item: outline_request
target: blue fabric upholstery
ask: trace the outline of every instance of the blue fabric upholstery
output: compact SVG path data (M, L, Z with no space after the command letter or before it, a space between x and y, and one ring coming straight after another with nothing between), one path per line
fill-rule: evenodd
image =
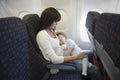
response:
M113 61L115 65L119 67L120 69L120 61L118 61L120 57L120 29L119 25L120 27L120 21L119 23L120 19L120 14L105 13L101 15L96 24L95 33L95 38L98 42L102 44L104 48Z
M102 62L105 69L111 80L119 80L120 72L120 35L119 37L120 31L120 21L119 23L120 19L120 14L108 13L104 13L100 15L96 22L94 36L96 42L95 42L98 55L99 55L101 62Z
M94 33L95 25L97 17L100 16L100 13L93 11L89 11L87 15L86 22L86 27L88 30L92 35L93 37Z
M51 75L48 80L82 80L82 78L80 74L81 73L74 71L76 72L69 73L71 72L67 73L69 72L59 72L61 73Z
M36 41L36 36L39 30L39 16L36 14L27 14L29 15L25 15L23 18L23 22L24 21L27 27L28 34L30 37L30 39L33 45L34 48L35 46L35 49L39 55L42 61L45 62L47 61L44 59L40 49L39 49L38 45Z
M99 15L100 17L100 13L99 13L95 11L89 11L87 15L86 21L86 25L88 36L92 45L93 52L94 51L96 51L95 43L94 38L94 33L96 20L98 17Z
M43 78L47 71L47 69L42 62L39 56L40 55L34 54L37 53L32 44L28 35L26 27L22 20L16 17L9 17L7 18L0 18L0 80L41 80Z
M46 76L48 77L44 76L48 73L48 69L47 69L45 64L43 64L43 62L40 57L38 53L37 55L37 52L33 45L32 45L31 41L27 42L29 43L29 52L28 50L29 54L30 67L31 73L31 80L42 80L42 78L47 77L46 78L46 80L49 76L49 74Z
M2 77L0 77L0 80L30 80L30 70L29 57L27 53L28 53L28 40L27 33L25 27L25 26L20 19L15 17L10 17L12 18L1 18L0 21L0 68L2 72L1 71L0 74L2 73Z

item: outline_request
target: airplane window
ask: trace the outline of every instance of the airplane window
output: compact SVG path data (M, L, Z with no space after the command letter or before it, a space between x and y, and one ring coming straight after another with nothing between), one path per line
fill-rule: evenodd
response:
M85 27L85 23L84 21L81 25L80 33L82 38L81 37L82 41L89 42L89 40L86 28ZM81 20L81 22L82 22L82 21ZM83 25L83 23L84 23L84 24Z
M80 34L82 38L81 37L82 41L86 42L90 42L87 32L85 25L86 19L87 14L83 13L85 14L82 14L80 22L80 26L81 30L80 28ZM87 13L87 12L86 11L86 13Z
M72 22L70 18L72 16L68 16L71 15L65 11L61 9L58 9L58 10L60 13L62 17L61 20L58 25L60 27L57 27L57 31L61 31L65 32L67 36L74 39L78 39L79 38L76 38L74 37L78 37L80 38L79 39L83 40L82 41L86 42L90 42L88 36L86 29L84 23L85 25L85 20L82 19L85 19L85 15L84 14L81 20L80 19L80 24L76 26L75 24L77 23ZM73 35L77 35L73 37L74 36L71 36L71 34ZM73 26L71 28L71 25L75 25ZM72 33L71 32L72 29ZM80 37L79 36L82 36Z

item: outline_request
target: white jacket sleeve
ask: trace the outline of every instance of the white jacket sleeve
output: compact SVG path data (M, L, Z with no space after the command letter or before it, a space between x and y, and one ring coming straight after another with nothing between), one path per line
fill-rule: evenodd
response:
M38 45L41 50L43 55L46 60L50 61L55 64L62 63L64 62L64 58L65 57L61 56L56 55L56 54L51 45L48 35L39 33L38 34L36 38Z

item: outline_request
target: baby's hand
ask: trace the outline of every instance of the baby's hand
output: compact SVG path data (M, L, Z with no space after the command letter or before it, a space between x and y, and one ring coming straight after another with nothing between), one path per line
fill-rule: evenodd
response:
M62 45L61 47L63 50L67 49L67 46L66 45Z

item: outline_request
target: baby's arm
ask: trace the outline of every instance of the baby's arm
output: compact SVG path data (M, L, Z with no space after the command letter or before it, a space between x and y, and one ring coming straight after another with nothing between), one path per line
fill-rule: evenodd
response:
M74 48L70 47L69 48L67 51L65 56L70 56L71 52L72 54L73 49ZM62 50L66 50L67 48L66 44L64 44L61 46Z
M70 56L73 51L74 47L75 49L75 44L73 40L71 39L67 39L66 43L68 50L66 53L66 56Z
M73 48L69 48L67 52L66 51L66 56L70 56L71 52L72 54Z

